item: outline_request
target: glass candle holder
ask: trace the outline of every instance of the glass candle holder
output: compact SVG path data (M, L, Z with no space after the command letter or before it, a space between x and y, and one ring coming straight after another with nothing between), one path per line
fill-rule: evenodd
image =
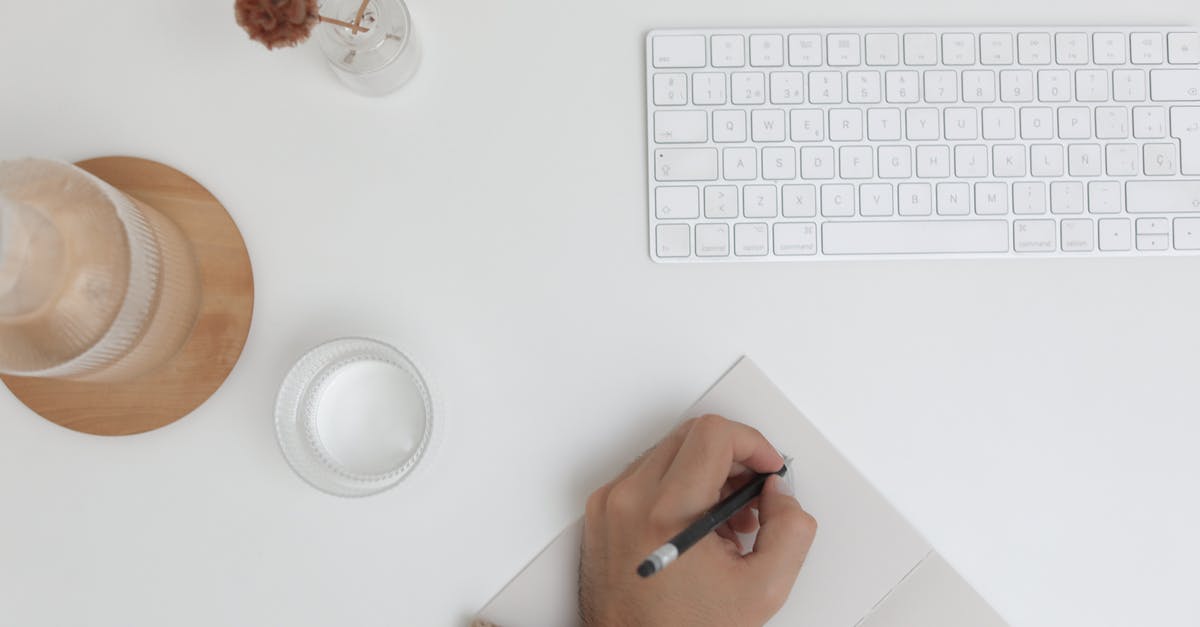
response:
M190 244L175 223L153 208L139 202L78 167L57 161L30 159L0 163L0 374L99 382L126 382L163 364L179 350L191 332L198 313L201 294L199 274Z
M364 95L381 96L391 92L408 82L417 71L421 54L407 7L402 0L369 0L359 22L362 31L331 23L322 23L317 26L317 38L330 66L341 81L351 89ZM360 0L325 0L320 7L323 14L349 24L355 23L362 4Z

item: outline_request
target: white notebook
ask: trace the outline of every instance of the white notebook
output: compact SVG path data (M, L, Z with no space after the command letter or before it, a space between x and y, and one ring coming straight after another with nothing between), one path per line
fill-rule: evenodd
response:
M831 445L749 358L743 358L685 414L691 416L713 412L754 426L794 460L792 466L797 498L819 521L818 533L788 602L768 625L783 627L1003 627L1007 624L936 552L890 504ZM502 627L565 627L578 625L576 597L581 523L575 523L558 536L481 611L479 617Z

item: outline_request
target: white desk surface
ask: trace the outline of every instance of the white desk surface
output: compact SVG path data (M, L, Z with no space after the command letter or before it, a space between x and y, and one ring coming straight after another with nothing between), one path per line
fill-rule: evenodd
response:
M7 393L0 396L0 622L9 625L451 625L461 623L581 510L586 494L649 443L741 354L749 354L1015 626L1200 625L1200 498L1200 399L1200 259L936 261L660 266L647 259L643 55L644 31L659 26L919 24L1200 23L1195 0L1010 0L1003 2L852 0L821 5L790 0L617 2L411 0L426 55L416 81L385 100L361 99L334 82L315 45L268 53L235 26L230 1L4 2L0 14L0 159L34 155L73 159L123 153L164 160L204 182L232 210L250 249L257 286L255 318L244 354L226 385L194 415L141 437L102 439L69 432L34 416ZM448 437L419 478L373 498L346 500L319 493L291 473L275 443L271 408L281 376L306 347L351 333L389 340L415 356L437 387Z

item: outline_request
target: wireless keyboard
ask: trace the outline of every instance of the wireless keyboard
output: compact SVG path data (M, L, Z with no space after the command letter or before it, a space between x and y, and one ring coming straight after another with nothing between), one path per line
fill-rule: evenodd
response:
M655 30L646 39L650 246L652 259L663 262L798 260L822 258L1169 255L1200 254L1200 34L1187 28L769 29Z

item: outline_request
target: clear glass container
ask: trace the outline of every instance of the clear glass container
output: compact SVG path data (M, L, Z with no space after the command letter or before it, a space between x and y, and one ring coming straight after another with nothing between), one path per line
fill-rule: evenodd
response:
M434 403L428 385L414 364L396 348L378 341L360 338L343 338L323 344L303 355L285 377L276 401L275 418L277 437L283 454L296 473L318 489L340 496L366 496L389 488L409 474L428 451L434 431Z
M317 38L330 66L341 81L354 91L368 96L382 96L395 90L410 80L416 72L419 65L421 53L408 10L403 0L369 0L359 25L365 29L359 31L333 23L322 23L317 26ZM354 24L362 2L358 0L324 0L321 5L322 14L350 24Z
M57 161L28 159L0 163L0 374L108 382L126 382L163 364L179 350L192 330L200 305L200 277L190 245L178 227L163 214L135 200L78 167Z

